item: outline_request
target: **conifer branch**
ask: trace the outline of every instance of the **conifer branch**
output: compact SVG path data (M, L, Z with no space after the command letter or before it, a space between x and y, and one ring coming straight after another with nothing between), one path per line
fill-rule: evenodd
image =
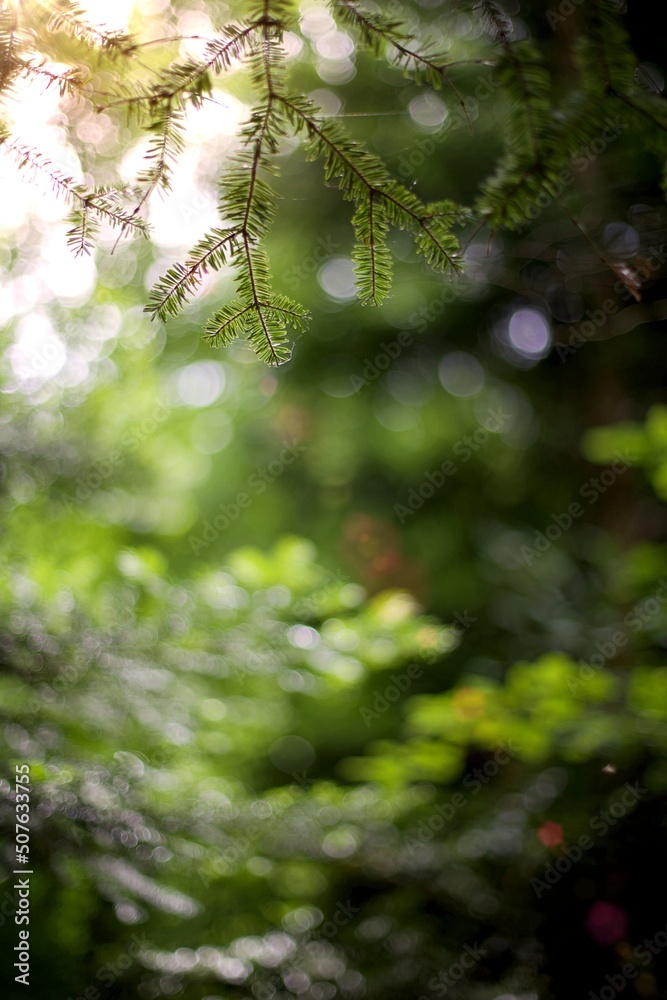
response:
M17 17L14 3L3 4L0 8L0 94L10 87L17 68L17 60L15 54L16 47Z
M237 281L242 300L248 303L255 322L249 326L248 336L256 345L258 329L264 339L271 363L277 365L287 358L281 348L284 337L284 324L270 323L270 316L266 314L267 304L271 297L268 260L256 243L266 232L274 210L270 200L270 189L259 180L259 170L264 158L264 149L273 113L274 94L270 88L269 96L259 132L253 150L247 194L241 229L243 260L239 270ZM267 81L271 87L270 72L267 70ZM263 346L259 349L264 352Z
M638 303L642 299L641 291L634 278L629 279L628 274L627 265L623 264L619 266L612 261L598 246L586 230L567 210L563 208L564 212L571 222L574 227L579 231L603 266L622 282Z
M113 58L120 56L128 56L134 54L135 44L133 39L129 34L118 31L110 31L89 23L86 18L85 12L75 0L55 0L55 10L51 13L48 23L48 29L52 31L63 31L70 37L83 43L92 49L103 52Z
M167 191L171 189L172 165L184 148L182 113L167 104L159 115L147 129L153 133L145 158L147 165L137 178L139 184L147 185L132 213L132 217L138 216L144 204L157 188ZM112 250L112 254L126 231L121 230Z
M278 356L264 311L266 304L265 296L260 297L260 290L265 293L268 291L268 262L259 262L259 252L255 251L257 266L253 257L253 250L247 232L243 232L243 246L245 258L245 273L241 271L238 283L243 296L244 301L251 300L248 309L253 311L258 322L269 352L271 362L276 366L279 362ZM249 333L253 332L251 327Z
M540 135L544 114L549 110L548 89L548 79L540 65L535 47L524 46L528 58L524 63L519 57L511 38L512 26L510 19L494 0L480 0L476 6L486 27L495 37L504 50L505 56L505 65L498 68L505 78L507 92L511 94L512 90L518 88L516 104L523 114L530 139L530 157L537 168L541 167L543 156L540 141Z
M152 112L157 108L164 105L176 107L185 100L190 100L196 107L201 106L203 95L211 91L209 76L210 72L219 73L231 67L235 59L241 58L246 51L249 40L258 27L255 22L244 26L230 25L222 31L220 36L207 44L203 59L175 63L162 72L150 86L131 86L115 95L102 107L109 108L123 106L137 114Z
M355 272L359 297L362 304L380 305L389 293L391 286L392 262L391 255L386 244L386 239L389 229L386 214L378 204L375 192L371 190L367 204L360 204L353 218L357 244L352 258L357 265Z
M171 186L172 166L184 148L182 113L168 105L149 127L152 136L146 156L147 166L138 176L138 182L147 186L135 211L138 212L144 203L157 188L169 190Z
M634 84L635 61L632 56L628 35L620 25L618 5L611 0L591 0L588 10L591 26L590 34L591 46L602 69L602 84L605 92L645 119L661 131L667 132L667 123L664 100L653 101L644 94L639 95ZM587 74L589 85L598 86L595 76L588 67ZM664 113L662 119L657 115L658 109Z
M89 254L92 250L92 237L97 235L97 222L106 222L113 228L119 229L119 237L130 233L147 237L148 229L145 223L137 217L135 212L129 213L116 205L122 192L115 188L105 187L85 194L79 199L79 205L72 218L74 225L68 236L68 242L77 255L84 253Z
M423 79L438 90L444 83L454 94L469 126L471 125L467 108L460 92L448 77L449 66L436 58L408 45L415 40L402 22L377 12L366 11L354 0L329 0L334 13L343 23L357 28L362 39L367 46L378 53L383 42L392 47L398 55L398 65L411 74L419 81Z
M614 87L610 87L608 91L621 102L651 123L655 127L667 133L667 120L661 120L649 111L648 108L640 104L624 93L617 91Z
M228 230L214 229L194 247L184 264L175 264L153 287L145 311L149 313L152 319L159 318L163 321L178 314L188 297L196 293L205 275L211 270L217 271L228 262L230 249L239 236L239 231L234 229Z
M73 226L67 235L68 244L76 256L91 253L93 236L97 234L96 221L105 222L124 233L131 231L144 237L149 234L145 223L117 205L121 192L117 189L106 187L90 192L81 184L61 171L38 151L19 143L2 141L0 147L15 157L19 170L30 170L33 176L41 176L48 180L54 195L75 206L72 218Z
M301 92L288 85L289 61L282 44L286 29L299 32L297 0L245 0L243 20L220 27L211 38L178 34L137 42L127 34L90 25L78 0L37 0L21 8L21 26L13 4L0 5L0 94L8 94L20 78L37 81L65 96L76 96L95 103L97 111L122 107L150 133L133 209L125 187L88 188L59 170L38 152L14 141L0 122L0 144L25 168L44 178L73 209L73 225L66 239L75 254L90 253L100 226L106 222L120 233L147 234L141 211L156 190L170 192L174 165L186 142L187 110L201 108L212 96L214 77L237 67L246 72L255 94L254 107L240 133L240 147L223 166L219 207L222 223L213 224L183 260L172 265L151 290L146 310L155 320L176 316L200 290L206 273L231 267L236 288L235 301L220 306L206 325L206 338L216 346L244 336L260 357L275 366L288 358L287 329L302 330L307 312L274 290L266 246L279 199L275 184L281 147L286 137L299 139L309 160L323 160L325 184L336 187L351 205L356 287L362 304L380 305L390 292L393 265L387 238L392 227L410 233L418 253L435 269L452 272L463 265L455 229L470 221L472 212L445 200L426 204L411 189L394 178L383 161L349 136L335 117L325 117ZM451 62L422 39L423 30L360 0L322 0L349 35L421 84L450 89L467 120L467 103L449 76L455 66L481 63L495 66L495 91L509 106L504 155L481 187L474 213L492 228L519 228L535 215L535 208L555 201L573 158L608 132L610 108L624 107L634 139L667 162L665 101L638 88L634 72L637 64L615 0L591 0L576 14L583 25L576 42L577 83L556 101L543 60L538 31L530 41L515 40L513 23L498 0L472 0L487 32L471 58ZM39 47L46 25L117 61L114 83L103 92L92 90L85 71L74 65L61 69ZM203 43L200 56L173 58L153 74L135 57L144 46L165 46L192 37ZM125 83L121 82L120 58L126 66L142 68ZM613 260L605 263L624 281Z
M205 326L204 337L215 347L226 346L235 340L241 338L246 331L246 326L242 319L253 309L251 305L245 306L237 300L227 304L210 318Z
M416 234L417 250L427 257L432 265L444 270L448 266L457 269L460 265L457 255L458 245L454 237L444 229L443 224L430 219L428 211L414 194L390 178L382 162L347 137L338 125L324 119L318 119L313 105L304 98L281 99L288 110L297 130L306 130L310 140L309 145L311 157L323 155L325 159L325 176L327 181L336 183L348 200L370 203L370 195L375 198L377 204L385 203L388 219L398 228L408 230Z
M560 150L565 144L556 139L557 127L552 112L549 77L541 63L539 52L533 42L524 41L517 43L512 40L512 21L495 0L479 0L475 8L485 28L503 50L503 55L497 64L497 78L503 93L511 101L511 114L506 137L506 152L495 173L483 184L478 206L480 213L487 217L492 229L502 227L515 228L523 224L531 205L557 176L562 157Z
M214 345L226 344L237 336L246 336L260 356L275 366L289 358L285 332L287 323L299 329L307 315L302 308L271 293L268 259L259 243L266 235L275 210L276 194L259 172L275 173L273 161L285 129L275 108L276 97L283 89L277 46L280 35L280 23L272 16L270 3L265 0L254 19L234 37L250 38L255 32L262 36L250 49L251 69L255 85L266 91L266 102L254 110L242 134L246 148L232 158L222 178L223 192L220 211L232 223L228 230L215 230L198 245L184 265L176 264L153 289L148 307L150 313L163 319L178 312L188 295L195 291L208 267L216 269L228 260L237 271L236 281L241 300L218 311L206 325L205 336ZM228 49L216 51L218 68L231 59ZM186 77L182 82L189 87L192 77ZM209 57L209 67L214 64L213 57Z
M44 62L31 61L27 59L15 59L16 75L28 78L38 78L42 80L47 90L55 85L62 98L68 94L75 97L80 97L82 88L88 78L88 74L80 67L72 67L60 72L51 71Z
M54 194L70 202L74 199L82 200L85 195L85 188L69 176L64 174L44 156L40 152L17 142L4 142L2 149L14 155L19 170L30 169L33 177L40 174L50 181Z
M276 194L259 173L263 170L271 174L276 172L274 160L286 128L278 111L278 100L285 90L281 67L284 62L279 46L282 27L275 17L270 0L263 0L253 24L261 27L261 38L250 50L251 74L255 86L266 91L265 104L254 111L242 134L248 148L234 157L222 180L223 188L221 211L231 222L238 237L238 245L232 251L232 263L237 273L236 282L242 306L216 314L206 332L208 339L215 344L226 343L231 336L245 335L260 357L276 367L291 356L286 343L286 324L300 330L307 314L300 306L272 293L269 261L260 243L266 235L275 212ZM281 6L287 13L287 4Z

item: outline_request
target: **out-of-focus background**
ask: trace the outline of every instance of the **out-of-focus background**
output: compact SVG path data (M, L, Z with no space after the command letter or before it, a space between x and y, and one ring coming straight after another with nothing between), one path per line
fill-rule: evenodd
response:
M181 997L193 1000L476 998L666 997L667 916L663 904L667 727L667 552L667 400L665 396L666 216L655 156L625 138L623 113L608 125L602 147L581 149L570 186L519 233L465 232L467 270L453 282L431 273L401 233L391 243L398 261L393 296L377 310L356 303L350 228L337 191L322 188L319 168L285 145L280 209L270 246L281 286L307 303L313 318L287 366L269 370L243 345L213 352L199 338L203 318L230 295L231 274L213 274L201 298L165 327L142 313L148 287L208 229L216 204L216 178L252 102L247 79L233 74L191 118L191 141L175 171L173 196L150 204L154 245L109 237L97 256L72 259L66 251L66 208L0 153L2 535L0 733L3 744L0 937L8 998L26 995L13 973L14 766L27 761L31 777L31 991L44 1000ZM357 48L319 3L302 4L302 33L286 39L297 85L384 158L403 181L428 196L470 203L502 150L504 109L486 64L467 64L458 74L473 133L450 94L421 87ZM21 137L72 172L135 176L147 140L130 125L25 82L22 100L8 103ZM229 15L224 3L88 2L89 17L146 34L206 35ZM471 10L424 0L413 9L458 60L477 58L483 31ZM630 3L626 19L647 90L662 93L665 36L651 4ZM537 33L561 87L568 73L540 3L506 3L516 31ZM642 279L642 302L634 301L618 274ZM594 255L583 229L615 264L612 272ZM59 38L62 62L76 43Z

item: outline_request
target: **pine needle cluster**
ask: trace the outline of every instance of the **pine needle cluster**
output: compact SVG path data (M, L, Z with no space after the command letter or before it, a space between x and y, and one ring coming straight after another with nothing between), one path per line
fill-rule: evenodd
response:
M381 305L392 289L392 257L389 238L392 228L410 233L417 253L436 270L452 274L463 267L459 230L467 223L487 224L491 230L522 228L540 196L551 198L559 175L573 151L599 132L608 114L622 107L645 144L667 161L667 116L663 99L647 93L635 80L636 62L615 0L591 0L576 12L580 22L575 58L579 86L557 101L541 44L534 38L516 38L515 22L499 0L450 3L452 9L466 7L481 26L478 57L466 62L491 65L506 113L505 152L483 185L472 211L445 200L428 203L394 177L383 160L350 136L338 118L327 117L291 83L284 43L285 31L300 32L298 5L290 0L247 0L240 20L225 24L204 45L201 56L173 60L157 72L135 72L143 44L127 33L106 30L89 22L77 0L35 1L27 14L10 3L0 4L0 99L10 93L19 79L30 77L67 95L95 102L98 110L121 109L149 133L144 165L133 187L87 189L0 125L0 143L21 169L43 179L73 207L68 241L75 254L90 253L101 224L114 226L119 234L151 235L143 217L146 204L155 191L170 192L174 165L187 144L187 110L201 108L212 92L215 78L231 71L247 71L257 101L241 131L239 150L227 159L220 176L219 217L188 254L155 283L146 308L152 317L165 321L178 315L200 290L205 276L224 267L233 270L236 293L205 323L204 336L214 347L245 338L264 362L278 366L290 357L289 331L301 331L309 320L305 309L275 288L266 245L279 201L275 184L286 138L300 140L308 159L322 162L325 183L338 189L350 206L357 291L362 304ZM370 0L325 0L340 29L354 36L355 42L426 88L440 90L468 116L467 104L452 77L458 67L421 30L410 30L397 2L387 12ZM70 43L117 68L113 93L94 94L80 62L64 69L49 63L35 44L42 30L66 36Z

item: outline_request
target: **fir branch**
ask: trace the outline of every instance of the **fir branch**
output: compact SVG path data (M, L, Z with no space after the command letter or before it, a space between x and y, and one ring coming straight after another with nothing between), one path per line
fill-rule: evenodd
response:
M18 25L15 5L3 3L0 7L0 94L8 90L16 73L17 67L17 59L15 54L17 46L16 34Z
M179 122L172 103L188 98L198 107L209 86L207 74L227 68L248 49L255 79L261 74L268 94L266 105L254 111L241 136L250 147L233 158L223 177L224 191L220 209L233 226L227 231L216 230L199 244L185 263L175 265L155 287L146 310L163 319L178 312L190 294L196 291L208 267L215 269L229 259L237 271L237 282L244 301L243 309L225 313L223 321L215 325L215 333L206 335L212 343L220 344L244 331L260 355L274 365L286 359L283 346L285 321L266 309L270 288L264 286L264 261L259 261L256 241L265 235L273 215L276 195L260 174L260 169L274 171L268 159L277 152L279 139L283 131L273 108L274 92L279 85L278 57L274 52L275 28L268 14L268 4L263 4L260 15L244 26L227 28L222 36L208 45L203 60L176 64L168 69L150 89L110 103L128 103L135 108L145 105L162 109L161 118L152 125L160 137L153 146L154 165L140 179L149 184L137 211L156 186L169 187L169 160L179 150L180 142L174 128ZM261 43L251 46L252 37L261 32Z
M410 73L419 82L425 81L438 90L444 84L450 88L463 112L469 127L471 125L467 108L460 92L448 77L449 66L440 60L436 56L409 46L415 39L402 22L378 12L365 11L355 0L330 0L330 6L341 22L357 28L364 43L378 54L384 42L398 53L397 65Z
M97 233L97 222L105 222L124 233L130 232L147 237L148 229L144 222L117 205L121 192L117 189L106 187L88 191L83 185L61 171L38 151L14 141L10 142L4 141L0 148L13 155L20 170L30 170L33 177L41 176L48 181L55 196L60 197L68 204L73 204L72 228L67 235L68 244L76 255L91 253L91 240Z
M272 130L272 123L277 123L273 94L269 93L267 104L254 113L247 132L252 135L254 122L258 125L251 152L239 154L223 179L225 190L221 205L223 212L239 228L240 250L233 260L237 270L237 286L242 300L249 308L251 315L245 325L247 335L257 349L258 341L264 341L258 352L276 366L280 363L278 348L284 334L284 325L272 323L265 313L265 304L271 296L269 264L264 251L259 248L258 241L265 236L274 213L276 196L270 187L259 175L260 166L269 166L266 150L268 145L268 156L276 153L278 137Z
M481 18L483 25L489 34L494 37L505 47L510 46L511 42L512 25L511 20L506 13L495 0L479 0L475 7Z
M118 189L104 187L85 194L80 200L72 215L73 227L67 234L68 244L77 256L91 253L93 241L98 234L100 222L105 222L115 229L119 229L119 239L128 233L148 237L148 230L146 224L136 217L136 210L130 214L116 204L122 195Z
M146 184L147 186L135 211L139 210L151 194L158 188L169 190L171 186L172 174L172 166L184 148L184 135L183 114L167 105L147 129L153 134L145 157L147 165L137 178L139 184Z
M496 174L483 183L477 205L478 212L487 219L492 229L505 228L512 230L519 230L530 217L535 205L539 205L541 196L546 192L547 204L553 199L550 190L558 190L558 168L551 169L541 165L531 164L525 167L520 160L512 154L508 154L501 163Z
M155 285L151 291L149 301L145 309L154 320L157 316L164 321L170 316L176 316L182 308L188 297L196 293L204 277L210 270L217 271L228 262L230 252L239 236L239 231L234 229L214 229L193 248L184 264L175 264Z
M275 157L286 131L278 100L284 89L283 65L285 56L279 46L283 28L276 16L282 10L286 13L289 5L266 1L254 7L254 27L261 26L261 37L253 40L249 53L251 76L256 86L267 94L265 102L254 110L241 135L246 148L233 157L222 178L223 194L220 207L223 215L230 223L236 238L230 247L230 261L235 270L240 302L216 314L207 326L206 336L215 346L228 341L244 334L262 360L277 366L290 358L286 333L287 324L299 330L305 320L306 313L300 306L272 293L269 261L260 241L266 236L275 212L276 193L261 173L276 174Z
M357 280L358 295L362 304L380 305L391 289L392 267L392 258L386 243L389 227L386 217L386 213L378 202L375 192L371 190L367 205L361 203L352 219L358 243L353 254L353 259L356 264L355 273Z
M31 147L22 144L16 141L3 143L2 149L13 155L17 162L18 170L29 170L33 178L41 175L49 182L55 197L62 197L68 204L74 200L82 202L87 193L85 187L70 176L65 174L41 153Z
M147 165L137 178L138 184L145 184L146 187L132 213L133 218L138 216L143 206L155 190L159 188L165 191L171 190L172 166L184 148L184 133L182 113L168 105L162 109L161 114L147 127L153 134L145 158ZM122 228L111 252L115 251L126 230Z
M587 92L605 99L610 98L630 111L637 138L663 162L663 170L667 171L667 105L664 98L647 93L636 85L635 76L638 60L632 49L629 37L620 20L621 5L614 0L591 0L584 12L588 21L588 31L580 41L579 50L579 65ZM662 180L663 190L667 190L667 184Z
M276 110L274 97L270 95L266 104L253 110L249 121L242 131L242 137L247 147L231 158L221 180L223 191L220 208L223 215L238 227L239 231L248 235L254 240L265 235L274 216L277 194L260 173L260 169L272 175L276 169L273 159L278 150L280 140L285 133L284 123Z
M267 258L263 251L251 244L248 234L243 232L244 266L239 272L237 283L239 291L244 302L248 302L254 321L248 328L248 337L259 354L276 367L284 358L279 358L281 343L281 329L275 323L271 324L270 317L265 314L266 303L270 294L270 273Z
M48 68L47 60L33 61L26 59L16 59L16 75L28 78L36 78L43 81L46 91L55 85L61 97L69 96L81 97L83 87L90 77L85 69L77 66L68 68L60 73Z
M325 156L325 180L337 184L347 199L359 203L373 195L379 204L384 204L389 221L398 228L415 233L417 250L443 271L449 266L456 269L460 266L456 241L448 232L446 238L443 224L431 221L427 210L416 196L390 177L381 161L348 138L337 123L317 118L315 108L306 98L283 99L283 104L288 110L297 131L305 129L309 137L309 151L311 158Z
M630 271L625 263L615 263L600 249L584 227L562 206L561 206L574 227L579 231L605 268L621 281L638 303L642 299L641 288L638 284L634 272Z
M118 31L110 31L89 23L86 19L85 12L75 0L55 0L55 9L48 20L48 29L52 31L63 31L70 37L79 41L93 49L103 51L112 58L132 55L135 49L135 44L133 39L129 34Z
M505 60L498 65L499 77L511 99L522 112L530 140L530 159L539 167L544 159L540 141L550 107L549 94L549 79L540 62L539 54L535 46L529 43L522 43L517 47L511 40L512 26L511 21L495 0L480 0L475 7L488 31L495 36L505 53ZM520 133L515 133L511 144L515 148L522 146ZM518 51L525 53L526 59L519 58Z
M307 312L288 298L279 295L247 304L239 300L228 303L207 321L203 335L213 347L227 346L237 339L247 339L261 360L275 367L286 362L291 355L287 341L286 331L287 325L302 331L308 318Z
M651 97L637 88L634 82L634 74L637 61L630 45L630 38L619 21L620 6L613 0L592 0L586 9L590 25L587 43L583 45L581 64L588 87L594 91L600 89L600 78L592 67L602 66L602 92L610 95L662 132L667 132L667 113L664 99Z
M614 0L590 0L584 11L588 19L589 30L582 40L581 52L583 57L580 63L587 87L591 89L612 90L626 92L632 89L635 63L627 34L622 27L618 18L619 4Z
M204 330L204 336L214 347L227 346L235 340L243 337L246 333L247 325L244 318L252 309L252 305L244 305L236 299L224 306L207 321Z
M67 245L76 257L84 255L90 255L92 251L94 238L98 235L98 228L91 216L90 203L84 197L79 209L74 212L71 219L73 225L66 235Z
M140 211L155 190L170 190L174 162L184 147L185 106L201 107L211 96L214 77L241 63L258 97L240 136L240 150L227 160L221 176L220 227L211 228L182 261L171 266L153 287L145 311L161 321L176 315L200 289L206 273L231 266L237 290L236 301L220 308L207 324L207 339L217 345L243 335L266 362L278 365L288 357L287 328L302 329L306 314L302 307L274 292L265 244L277 211L278 195L274 183L282 139L292 134L304 143L307 159L323 159L325 183L337 187L352 207L355 276L360 302L378 305L390 293L392 261L387 238L392 227L409 232L420 255L434 268L449 271L461 268L461 253L454 229L470 221L471 212L444 200L425 205L412 189L394 180L383 161L350 137L335 118L325 118L311 102L287 86L288 58L281 44L285 30L296 25L299 8L295 0L246 0L243 20L226 26L204 42L201 56L170 61L165 68L128 84L115 83L107 93L93 92L80 68L54 66L38 48L45 24L109 56L132 57L144 46L170 45L182 35L136 43L128 35L90 25L76 0L35 0L44 13L31 24L27 6L21 11L25 29L18 30L14 6L0 4L0 89L6 93L19 77L40 81L64 95L94 96L108 107L122 106L148 128L150 139L135 207L129 211L125 192L111 188L89 190L34 151L13 141L0 123L0 143L26 169L40 176L74 209L68 243L75 254L90 253L101 224L106 222L120 232L147 233ZM556 198L573 157L606 131L610 108L623 107L636 142L666 159L667 116L663 99L643 91L634 80L636 60L621 22L617 0L590 0L579 13L583 28L577 41L579 81L559 104L555 103L538 40L516 42L513 24L499 0L479 0L474 5L490 38L475 58L449 63L401 19L361 0L326 0L339 24L392 66L410 74L416 82L452 90L467 119L466 103L448 76L453 67L465 63L494 63L497 94L510 104L504 156L482 188L475 210L492 227L518 228ZM614 260L604 262L623 280Z
M497 62L497 78L501 90L511 103L511 114L506 133L506 151L494 175L483 184L477 210L488 219L492 229L500 227L519 228L528 217L533 205L556 178L563 159L564 144L559 144L555 136L557 129L552 110L549 76L542 65L538 48L531 42L512 42L512 21L495 0L479 0L475 8L485 28L496 40L503 50L502 58Z
M379 11L371 11L363 9L355 0L329 0L329 5L334 15L343 25L355 28L366 46L379 54L384 43L399 45L412 41L413 37L402 21Z
M144 221L136 217L135 212L130 213L116 206L123 192L117 188L103 187L95 190L87 195L87 199L90 211L99 216L102 221L106 221L114 228L120 227L122 231L133 231L135 235L148 236L148 226Z
M622 103L638 114L642 116L656 128L667 133L667 109L663 100L659 102L655 102L656 107L662 112L663 118L661 119L645 106L627 95L616 90L611 86L608 91Z
M241 26L231 25L223 29L219 37L208 42L202 60L193 59L173 64L159 74L150 86L132 85L115 93L103 107L108 108L123 106L136 113L151 112L163 105L176 107L187 99L197 107L201 106L204 95L210 93L210 72L221 73L233 65L234 60L241 58L245 54L251 35L259 29L255 22Z
M273 29L279 32L294 25L299 16L299 8L295 0L246 0L245 6L248 12L248 19L256 24L261 25L266 29Z

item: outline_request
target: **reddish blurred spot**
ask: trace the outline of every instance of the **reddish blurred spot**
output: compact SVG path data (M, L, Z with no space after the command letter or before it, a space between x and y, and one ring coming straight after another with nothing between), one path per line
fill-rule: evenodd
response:
M346 563L371 594L387 589L397 589L410 592L419 600L424 599L428 590L424 565L404 554L401 537L392 522L359 512L349 516L344 525L342 543L342 554Z
M271 397L276 391L278 387L278 382L274 377L268 376L262 379L260 383L260 391L264 396Z
M542 844L547 847L554 847L563 843L563 828L561 824L551 821L545 821L536 833Z
M310 437L312 421L310 412L304 407L293 405L284 405L275 415L272 422L273 428L276 432L280 443L300 443Z
M597 901L589 910L586 920L586 927L590 935L598 944L605 945L614 944L627 936L628 919L626 911L615 905L604 901Z
M393 572L400 566L400 557L398 553L394 552L388 552L376 556L372 561L371 566L374 573L380 575L388 574Z

